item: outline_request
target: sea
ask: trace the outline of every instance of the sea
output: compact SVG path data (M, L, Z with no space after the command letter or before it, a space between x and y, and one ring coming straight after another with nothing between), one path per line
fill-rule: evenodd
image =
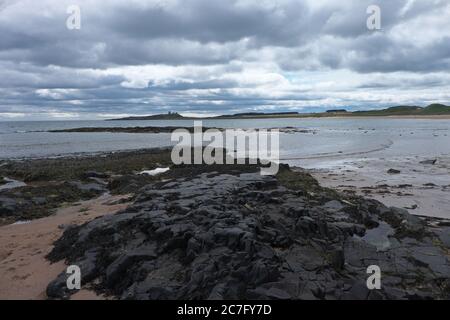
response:
M201 121L204 127L255 129L262 128L282 128L291 127L305 130L301 132L280 133L280 161L307 168L330 167L347 160L363 159L368 157L387 158L417 157L422 158L430 158L450 155L450 119L352 118L288 118L284 119L206 119ZM174 144L171 140L171 135L167 133L53 133L47 131L84 127L102 127L193 126L193 120L161 120L135 121L18 121L0 122L0 159L44 158L138 149L170 146Z

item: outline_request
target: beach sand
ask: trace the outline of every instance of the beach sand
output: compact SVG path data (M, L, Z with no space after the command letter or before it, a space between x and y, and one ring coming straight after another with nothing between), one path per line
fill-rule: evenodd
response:
M308 170L323 186L335 188L340 191L360 195L378 200L386 205L407 208L411 214L450 218L450 156L439 156L435 164L423 164L424 157L413 157L383 158L378 157L372 158L334 159L337 165ZM72 224L81 224L101 216L115 213L127 207L131 202L117 203L118 200L125 199L130 196L118 196L105 195L101 197L60 208L56 214L29 222L0 226L0 299L46 299L46 288L49 283L65 270L66 266L63 262L51 264L44 257L53 249L53 243L62 235L64 228ZM71 299L105 299L91 291L84 289L73 295ZM400 171L396 174L390 174L386 171L392 168Z
M343 161L341 166L337 166L331 169L310 169L309 172L324 186L334 188L343 192L353 193L377 200L388 206L393 206L408 209L411 214L444 218L450 219L450 156L438 156L434 165L420 163L426 159L415 157L385 158L371 158ZM388 174L389 169L400 170L398 174Z
M117 196L105 195L92 200L80 202L75 205L59 209L55 215L35 220L25 223L8 225L0 227L0 300L9 299L46 299L46 287L59 273L63 272L66 266L63 262L52 264L44 258L51 250L54 242L62 235L65 226L75 224L79 225L98 217L114 213L127 207L129 203L116 204L116 201L127 198L127 196ZM76 299L102 299L91 291L82 290L71 298Z

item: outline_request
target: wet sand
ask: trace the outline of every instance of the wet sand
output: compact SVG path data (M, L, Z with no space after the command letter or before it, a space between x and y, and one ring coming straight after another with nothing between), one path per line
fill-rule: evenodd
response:
M105 195L92 200L80 202L72 206L59 209L55 215L39 219L26 223L8 225L0 227L0 300L9 299L46 299L46 288L49 282L66 268L63 262L52 264L44 257L51 251L53 244L62 234L65 226L73 224L81 224L101 216L115 213L127 207L129 203L116 204L116 201L126 198L128 196L117 196ZM91 292L86 290L82 290L71 298L76 299L102 299Z
M309 172L324 186L334 188L342 192L356 194L378 200L386 205L408 209L411 214L444 218L450 218L450 157L446 156L436 157L436 164L422 164L427 159L422 157L378 158L370 158L347 160L332 168L310 169ZM399 170L401 173L393 174L387 173L389 169Z
M393 115L373 116L338 116L332 117L337 119L340 118L346 119L350 118L355 119L380 118L381 119L385 118L390 119L432 119L439 120L450 119L450 114L445 114L441 115Z
M450 155L436 157L436 164L424 164L420 162L428 159L422 156L390 157L379 153L378 157L358 154L349 159L347 155L326 160L327 166L334 161L334 165L330 167L320 167L308 170L323 186L332 187L343 192L361 195L378 200L387 205L406 208L413 214L446 218L450 218ZM55 215L31 221L27 223L8 225L0 227L0 299L46 299L45 291L48 283L57 277L67 267L62 263L50 264L44 257L51 251L53 244L62 234L65 226L72 224L81 224L97 217L114 213L127 207L129 203L113 204L118 200L127 196L105 196L59 209ZM103 299L91 291L81 290L71 299ZM392 168L401 171L397 174L390 174L386 171ZM178 173L188 174L185 167ZM48 167L57 173L53 164Z

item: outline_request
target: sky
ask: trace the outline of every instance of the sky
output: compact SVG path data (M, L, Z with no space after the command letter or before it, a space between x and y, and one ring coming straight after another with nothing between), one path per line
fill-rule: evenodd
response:
M103 119L134 115L160 114L175 111L185 115L203 116L247 112L319 112L329 109L366 110L398 105L427 105L434 102L450 104L450 0L226 0L84 0L0 0L0 120L48 120ZM374 17L368 9L372 4L380 7L381 30L370 30L366 21ZM80 28L68 28L74 17L68 9L74 5L80 9Z

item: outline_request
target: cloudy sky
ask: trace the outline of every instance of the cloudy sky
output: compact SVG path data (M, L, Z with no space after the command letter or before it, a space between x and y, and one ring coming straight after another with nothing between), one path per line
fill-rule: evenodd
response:
M330 108L371 109L402 104L426 105L432 102L450 103L450 0L269 0L96 0L77 1L73 0L0 0L0 120L55 119L96 119L130 115L154 114L178 111L184 114L222 114L252 111L266 112L285 111L322 111ZM378 5L381 9L381 30L369 30L366 25L368 5ZM78 5L81 11L81 30L69 30L66 25L69 5Z

